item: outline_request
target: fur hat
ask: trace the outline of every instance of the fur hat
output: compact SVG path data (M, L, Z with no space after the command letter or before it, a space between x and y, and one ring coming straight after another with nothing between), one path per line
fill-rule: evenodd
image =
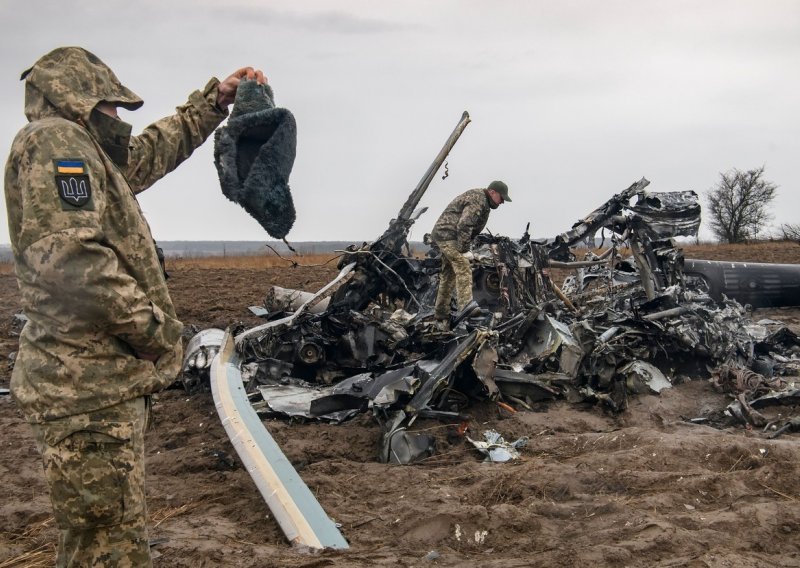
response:
M271 86L258 84L255 80L242 80L239 85L233 107L227 125L216 130L214 155L223 194L229 199L241 205L274 238L284 238L294 223L296 216L288 181L296 154L296 125L294 117L289 110L275 107Z

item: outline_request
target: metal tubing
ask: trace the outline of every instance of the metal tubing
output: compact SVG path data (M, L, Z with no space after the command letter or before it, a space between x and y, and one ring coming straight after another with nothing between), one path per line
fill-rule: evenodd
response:
M410 218L414 210L427 189L436 173L457 141L463 131L470 122L469 112L464 111L461 118L442 148L424 175L399 212L398 218L406 220Z

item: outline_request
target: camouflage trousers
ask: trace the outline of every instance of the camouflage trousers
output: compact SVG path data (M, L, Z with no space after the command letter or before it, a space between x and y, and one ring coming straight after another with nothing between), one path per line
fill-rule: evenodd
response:
M152 566L149 550L146 522L144 455L144 434L149 416L149 402L142 397L103 410L32 425L38 446L43 458L44 470L49 486L55 521L59 531L57 567L143 567Z
M469 262L458 249L456 241L444 241L437 244L441 252L442 266L434 311L436 319L450 319L450 301L455 287L457 303L457 310L463 309L472 299L472 274Z

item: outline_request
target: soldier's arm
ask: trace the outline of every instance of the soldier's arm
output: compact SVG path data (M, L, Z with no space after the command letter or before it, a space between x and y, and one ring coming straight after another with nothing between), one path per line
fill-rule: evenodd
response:
M459 245L459 249L462 253L468 251L471 243L476 226L477 221L480 216L481 210L481 204L474 202L469 202L463 209L457 225L457 238Z
M58 306L57 314L67 305L72 317L84 322L89 329L119 337L138 353L162 354L171 350L180 337L183 325L153 304L135 280L125 270L103 232L100 219L106 204L105 193L106 173L87 132L76 125L63 121L59 124L27 137L15 166L26 173L19 178L22 216L17 251L19 256L18 277L34 285L23 289L25 303L32 306L46 320L49 305ZM64 199L60 183L66 176L68 184L70 175L78 182L86 181L90 196L89 201ZM58 177L59 159L70 163L82 172ZM52 321L48 325L58 326L59 321Z
M211 79L203 90L193 92L185 104L177 108L174 115L164 118L150 125L139 135L131 138L129 159L125 174L135 194L145 190L162 177L173 170L188 157L202 144L227 115L227 111L217 105L219 83L218 79Z
M256 80L259 84L266 84L266 79L262 71L249 67L244 67L237 70L221 82L213 78L202 91L196 91L190 95L188 102L177 109L176 114L158 121L146 128L142 134L131 139L129 160L126 175L135 193L142 191L173 170L202 144L227 115L227 107L234 101L239 83L242 79Z

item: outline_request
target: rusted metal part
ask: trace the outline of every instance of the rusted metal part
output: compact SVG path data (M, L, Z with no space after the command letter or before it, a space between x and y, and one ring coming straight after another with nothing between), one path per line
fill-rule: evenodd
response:
M550 280L551 286L553 291L560 300L573 312L578 312L577 308L574 305L570 299L565 295L561 289Z
M722 365L711 374L713 378L712 383L719 392L725 392L738 394L746 392L750 392L755 393L761 389L765 381L765 377L746 368L734 368L728 365ZM767 387L764 391L770 390Z

